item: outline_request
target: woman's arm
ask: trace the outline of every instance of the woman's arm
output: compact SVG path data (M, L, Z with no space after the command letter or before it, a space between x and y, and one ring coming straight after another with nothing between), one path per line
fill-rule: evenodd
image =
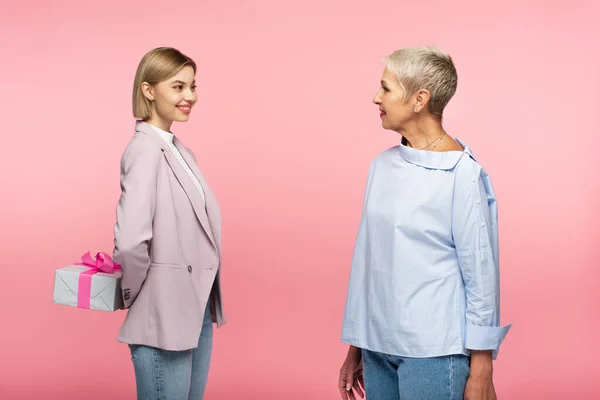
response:
M452 227L457 256L466 292L466 320L465 347L471 350L471 366L465 394L465 399L494 399L496 395L492 380L492 360L497 357L500 345L511 326L500 326L499 256L498 251L498 219L496 198L488 176L476 162L470 162L457 168L453 204Z
M122 267L122 277L121 284L124 304L124 308L129 308L137 296L146 277L150 262L148 247L149 243L153 236L152 223L155 210L158 166L162 151L151 143L145 142L143 137L135 138L126 149L121 160L121 195L116 208L116 222L114 226L114 258Z
M457 255L466 293L466 324L465 347L471 350L482 350L491 351L492 359L496 358L500 344L511 326L500 326L500 305L498 255L498 225L496 201L490 181L479 165L473 161L457 167L453 205L452 228Z

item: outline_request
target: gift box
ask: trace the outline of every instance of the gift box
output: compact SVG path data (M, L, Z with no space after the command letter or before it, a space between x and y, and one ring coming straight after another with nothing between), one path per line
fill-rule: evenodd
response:
M107 253L98 253L94 259L89 252L81 257L82 262L67 266L56 270L53 295L53 303L80 308L113 312L123 307L121 288L121 266L113 261Z

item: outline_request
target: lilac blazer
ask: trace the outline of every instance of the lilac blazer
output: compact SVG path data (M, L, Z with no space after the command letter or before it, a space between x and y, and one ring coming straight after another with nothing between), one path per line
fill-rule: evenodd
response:
M206 210L200 193L189 176L171 152L168 145L148 123L137 121L135 134L125 150L121 160L121 196L118 203L114 228L114 260L121 264L123 274L121 283L124 306L128 311L118 336L119 342L145 345L167 350L185 350L197 347L205 309L210 296L211 319L220 327L227 321L223 311L220 281L221 247L221 217L218 203L197 166L195 156L176 137L173 142L205 190Z

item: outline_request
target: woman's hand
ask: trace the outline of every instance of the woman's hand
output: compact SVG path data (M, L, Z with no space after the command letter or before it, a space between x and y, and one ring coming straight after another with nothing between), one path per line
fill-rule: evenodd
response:
M469 377L466 386L464 396L464 400L495 400L497 399L491 375L485 377Z
M362 363L361 349L351 345L347 356L340 371L339 381L338 385L341 397L344 400L357 400L354 394L354 390L362 398L364 398L364 381Z
M469 377L467 381L464 396L464 400L495 400L497 399L492 377L492 360L491 351L471 351L471 364Z

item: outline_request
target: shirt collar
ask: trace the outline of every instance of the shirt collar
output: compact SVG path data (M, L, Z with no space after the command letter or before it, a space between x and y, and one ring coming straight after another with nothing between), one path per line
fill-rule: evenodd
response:
M425 151L412 148L401 143L399 146L399 153L404 160L412 164L431 169L448 170L454 168L464 154L473 157L470 149L467 144L456 138L454 139L465 149L462 151L449 151L445 152Z
M172 144L174 135L171 133L163 130L153 125L151 125L168 144Z

